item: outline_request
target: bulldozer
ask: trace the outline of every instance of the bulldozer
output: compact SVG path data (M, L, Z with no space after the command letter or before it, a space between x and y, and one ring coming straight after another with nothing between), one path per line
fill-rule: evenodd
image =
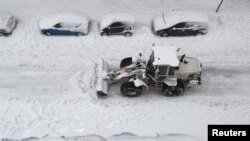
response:
M98 97L104 97L108 96L108 89L111 84L118 82L122 82L120 89L121 95L128 97L139 97L142 93L144 88L148 89L153 86L162 91L162 94L169 97L178 96L183 94L186 88L201 84L202 65L200 61L194 58L188 57L184 54L182 55L178 55L180 48L173 46L154 46L148 60L143 58L141 52L138 57L128 57L121 60L119 70L114 70L108 71L108 64L103 58L99 63L97 71L96 93Z

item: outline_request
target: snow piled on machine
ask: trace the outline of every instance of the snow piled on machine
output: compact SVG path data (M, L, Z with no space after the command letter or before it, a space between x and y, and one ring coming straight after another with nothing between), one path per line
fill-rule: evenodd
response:
M207 14L197 10L174 10L172 11L163 13L162 15L157 17L153 19L153 23L154 31L162 30L163 29L168 28L178 23L185 22L196 22L207 23L208 21L208 16Z
M135 16L132 14L128 12L113 12L111 13L110 13L105 16L101 19L100 28L101 29L108 27L109 25L115 22L121 22L132 25L135 23Z
M49 15L44 16L39 22L39 27L42 29L47 29L51 28L56 24L60 22L75 23L79 23L83 24L81 26L85 28L87 28L89 23L89 18L86 14L78 12L60 12L53 13Z
M179 60L177 54L178 48L174 46L157 46L152 48L154 52L154 60L153 64L156 65L169 65L175 67L177 67L179 64Z

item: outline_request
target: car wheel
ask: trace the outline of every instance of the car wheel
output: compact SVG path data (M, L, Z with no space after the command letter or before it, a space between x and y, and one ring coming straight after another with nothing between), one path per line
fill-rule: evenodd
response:
M128 58L124 58L121 62L120 65L120 69L121 69L127 66L132 64L133 62L132 61L132 57L126 57Z
M75 35L80 36L84 36L86 34L79 32Z
M132 33L131 32L128 32L124 33L124 36L127 37L131 37L132 35Z
M163 33L159 36L164 37L168 37L168 33Z
M142 93L142 87L136 87L134 84L134 82L126 82L122 84L120 90L122 95L128 97L137 97L141 95Z
M185 89L184 85L180 82L178 82L177 86L168 86L165 84L163 85L162 90L162 94L165 96L169 97L173 97L183 95Z
M50 32L45 32L44 34L48 36L52 36L52 33Z
M101 32L101 36L108 36L108 33L106 32Z

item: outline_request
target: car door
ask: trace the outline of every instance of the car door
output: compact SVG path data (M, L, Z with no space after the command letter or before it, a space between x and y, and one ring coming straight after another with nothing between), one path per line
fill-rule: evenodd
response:
M188 25L184 22L180 23L179 23L173 26L170 31L170 34L174 36L181 36L186 35L186 25Z
M123 23L119 22L116 22L112 24L109 26L109 33L113 34L117 34L122 33L125 29L125 25Z
M199 25L198 25L194 23L190 23L192 22L188 23L187 22L186 35L196 35L197 31L198 31Z

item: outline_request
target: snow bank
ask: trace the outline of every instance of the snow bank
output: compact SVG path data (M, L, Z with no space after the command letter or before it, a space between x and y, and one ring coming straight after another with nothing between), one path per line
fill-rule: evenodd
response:
M179 61L177 55L177 47L173 46L168 46L160 47L162 46L157 46L152 48L154 52L154 60L153 64L156 65L164 65L177 66L179 65Z
M102 29L107 27L111 24L115 22L121 22L126 23L132 25L134 24L135 20L135 16L132 14L128 12L113 12L103 17L100 24L100 28Z
M48 15L43 18L39 21L39 27L42 29L47 29L52 27L56 24L60 22L75 23L81 23L83 27L84 27L88 26L89 22L89 17L85 14L78 12L56 12L58 13L54 13L50 15Z
M171 27L172 26L178 23L185 22L202 22L207 23L208 21L208 15L202 12L194 10L179 10L175 11L172 11L165 13L162 15L153 19L153 24L155 32L156 31Z
M40 138L35 137L31 137L19 140L9 139L2 139L2 141L200 141L202 140L198 138L193 136L182 134L174 134L162 135L158 135L155 137L144 137L138 136L134 134L126 132L127 133L123 133L115 135L114 135L105 139L104 137L97 135L92 134L80 136L70 136L52 137L46 136L39 139Z

